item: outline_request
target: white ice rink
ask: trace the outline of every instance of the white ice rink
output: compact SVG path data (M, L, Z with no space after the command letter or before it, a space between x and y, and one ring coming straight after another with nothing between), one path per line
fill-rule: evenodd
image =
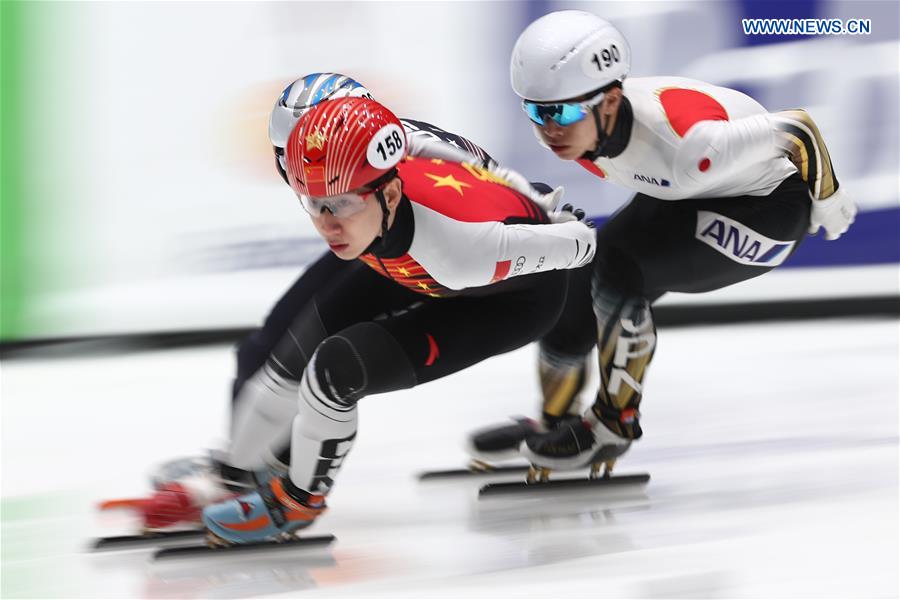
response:
M145 492L147 469L159 460L197 452L223 432L232 358L227 345L147 352L101 352L88 344L59 357L9 358L2 366L2 597L69 597L230 598L248 596L321 597L505 597L896 598L898 594L898 420L900 329L895 319L850 319L662 330L643 405L644 437L619 464L618 472L650 472L652 479L645 489L477 501L478 481L422 484L413 477L418 471L463 465L461 443L467 430L534 409L538 392L532 347L496 358L458 375L405 392L362 400L359 438L329 500L331 509L310 531L338 536L332 548L261 555L153 563L147 550L96 554L85 550L91 537L126 532L128 517L95 513L96 500Z

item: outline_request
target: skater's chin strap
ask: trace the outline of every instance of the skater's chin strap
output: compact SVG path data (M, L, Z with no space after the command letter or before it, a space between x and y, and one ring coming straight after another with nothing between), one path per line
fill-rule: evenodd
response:
M583 154L580 158L593 161L602 156L612 158L622 153L627 146L630 139L633 121L633 111L629 100L623 94L617 114L615 126L608 136L601 124L599 105L591 107L596 127L598 142L594 149Z
M384 193L384 187L398 175L398 170L396 167L371 183L368 187L374 189L374 193L382 212L380 235L366 249L363 253L371 253L378 247L382 250L386 250L386 241L388 229L389 211Z
M389 212L383 188L376 191L375 194L381 208L382 214L381 224L380 243L382 249L385 249L388 226L388 222Z

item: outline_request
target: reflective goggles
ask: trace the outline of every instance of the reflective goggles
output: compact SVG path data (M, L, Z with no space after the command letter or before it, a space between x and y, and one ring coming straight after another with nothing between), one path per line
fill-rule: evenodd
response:
M543 126L548 118L553 120L559 126L569 126L584 119L592 107L602 102L605 96L602 91L596 95L584 101L578 102L554 103L538 103L523 99L522 106L524 111L535 124Z
M338 218L346 218L358 213L364 209L367 198L372 195L375 191L368 191L361 194L350 192L334 196L322 197L310 197L299 193L298 196L304 209L315 219L321 215L323 210L327 210L334 216Z

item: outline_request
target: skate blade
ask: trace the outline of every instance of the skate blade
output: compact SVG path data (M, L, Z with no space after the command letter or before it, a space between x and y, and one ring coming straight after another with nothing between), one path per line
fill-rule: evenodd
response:
M479 489L478 498L492 496L539 493L555 491L581 489L598 489L632 485L645 485L650 479L650 474L642 473L643 474L620 475L612 475L608 477L596 478L574 478L532 482L522 481L486 484Z
M327 535L298 537L283 541L265 541L248 544L232 545L219 545L208 537L206 544L187 545L161 549L156 551L153 556L154 560L163 560L179 558L191 558L230 555L266 551L295 550L301 548L326 546L332 544L336 539L334 535L326 534Z
M516 465L494 466L487 463L481 463L478 465L473 465L465 469L457 469L430 471L423 472L418 475L419 481L423 481L441 479L464 478L502 475L503 474L526 474L529 470L529 465Z
M173 542L197 539L201 539L205 533L205 529L199 528L197 529L151 532L131 535L102 537L92 541L91 548L94 551L125 550L124 549L145 547Z

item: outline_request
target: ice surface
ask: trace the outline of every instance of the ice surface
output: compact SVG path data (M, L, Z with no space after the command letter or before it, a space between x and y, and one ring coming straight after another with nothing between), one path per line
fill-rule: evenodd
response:
M87 346L61 356L11 359L2 366L2 597L96 597L225 598L274 595L313 597L898 597L898 368L900 331L897 320L851 319L661 330L642 410L645 436L617 466L620 473L649 471L653 479L645 489L477 501L478 482L417 483L417 471L463 465L463 432L515 414L534 413L537 395L533 346L487 361L464 373L405 392L371 397L361 401L359 439L329 499L331 509L310 532L335 534L339 540L332 548L243 557L152 563L146 550L91 555L85 548L91 537L127 532L128 516L95 514L96 500L144 492L146 471L157 461L195 452L223 437L232 360L229 346L123 353Z

